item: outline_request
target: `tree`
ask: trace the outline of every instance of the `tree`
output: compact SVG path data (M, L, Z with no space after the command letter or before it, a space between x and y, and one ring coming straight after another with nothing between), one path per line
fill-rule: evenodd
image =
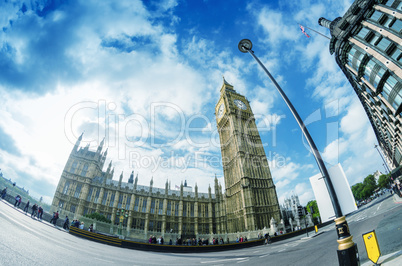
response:
M313 209L313 213L314 212L312 215L313 218L318 218L320 215L318 207L316 200L312 200L307 203L307 211L310 212L310 205Z
M390 176L391 175L386 175L384 174L379 177L378 184L379 188L388 188L389 185L391 181Z
M355 198L355 200L359 201L365 198L362 196L362 192L364 188L364 185L362 183L358 183L354 185L353 184L351 191L352 189L352 192Z
M86 217L97 220L102 222L111 223L111 220L108 219L103 215L99 213L95 212L91 214L84 215L84 217Z
M377 187L376 181L374 175L368 175L364 180L362 183L358 183L354 185L353 185L351 189L354 196L357 201L363 200L369 198L374 192Z

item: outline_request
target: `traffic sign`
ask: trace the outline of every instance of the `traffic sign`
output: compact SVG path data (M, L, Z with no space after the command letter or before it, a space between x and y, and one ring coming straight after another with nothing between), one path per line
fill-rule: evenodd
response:
M368 257L372 262L376 264L381 254L377 239L375 232L375 230L373 230L362 235L366 249Z

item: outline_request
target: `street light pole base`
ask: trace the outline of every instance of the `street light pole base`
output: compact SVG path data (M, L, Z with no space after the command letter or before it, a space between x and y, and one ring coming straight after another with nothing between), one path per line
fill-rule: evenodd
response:
M341 250L337 250L338 260L340 266L356 266L360 265L360 261L358 251L357 244L355 244L351 247L346 249Z

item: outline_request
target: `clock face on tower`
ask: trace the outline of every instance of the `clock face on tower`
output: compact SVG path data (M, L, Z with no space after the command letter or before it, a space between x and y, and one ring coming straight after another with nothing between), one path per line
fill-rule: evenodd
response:
M246 104L242 101L237 99L235 101L234 99L234 104L239 108L242 110L246 110L247 108Z
M217 114L218 118L221 118L223 116L224 108L224 104L222 103L219 107Z

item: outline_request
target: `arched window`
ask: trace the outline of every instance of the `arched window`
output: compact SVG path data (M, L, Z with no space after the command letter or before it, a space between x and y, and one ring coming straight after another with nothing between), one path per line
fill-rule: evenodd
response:
M85 164L81 172L81 176L87 177L86 176L88 169L88 164Z

